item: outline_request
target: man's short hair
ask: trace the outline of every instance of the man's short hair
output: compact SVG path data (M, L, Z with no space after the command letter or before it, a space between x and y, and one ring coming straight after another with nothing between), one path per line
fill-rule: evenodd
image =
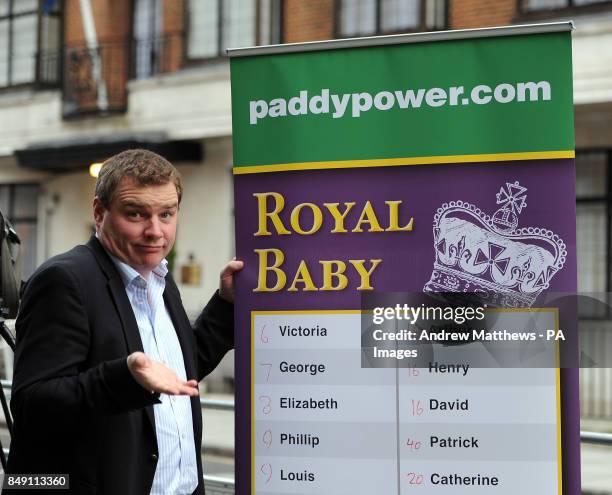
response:
M116 190L121 180L126 176L132 179L140 186L154 185L164 185L172 182L176 188L179 204L182 196L182 184L180 174L176 168L167 160L161 156L151 151L143 149L129 149L113 156L105 161L99 173L95 188L95 194L100 200L105 208L109 209Z

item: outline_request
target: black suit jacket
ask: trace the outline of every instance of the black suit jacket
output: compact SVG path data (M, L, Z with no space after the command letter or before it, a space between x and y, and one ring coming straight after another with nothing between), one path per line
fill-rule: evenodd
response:
M29 280L22 301L16 327L17 337L11 407L14 417L14 431L7 469L8 473L62 473L70 475L70 493L127 494L149 494L158 457L153 408L159 397L143 389L132 377L127 366L126 358L130 353L143 350L138 328L123 282L112 261L96 238L92 237L87 245L77 247L44 263ZM200 380L214 368L233 345L233 305L224 301L216 294L205 308L192 329L182 305L178 290L172 278L167 275L164 300L176 330L183 354L187 378ZM197 397L191 399L199 483L195 493L204 494L200 454L202 427L200 403Z

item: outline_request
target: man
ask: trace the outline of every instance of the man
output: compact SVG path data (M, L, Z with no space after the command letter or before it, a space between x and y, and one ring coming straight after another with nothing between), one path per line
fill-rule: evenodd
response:
M192 330L183 308L178 290L167 269L165 258L174 244L182 189L178 171L162 157L145 150L127 150L106 161L97 180L93 208L97 234L86 244L46 261L28 281L16 325L17 342L11 406L15 422L7 472L12 473L45 473L70 474L70 493L125 494L204 494L200 453L202 423L197 383L214 368L233 345L233 273L242 268L242 262L231 261L221 273L220 289L207 304Z

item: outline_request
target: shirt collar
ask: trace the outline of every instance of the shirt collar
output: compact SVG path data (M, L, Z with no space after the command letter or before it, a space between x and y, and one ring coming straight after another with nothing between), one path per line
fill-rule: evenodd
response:
M141 276L139 272L132 267L115 256L107 250L103 247L117 268L121 277L125 287L127 287L131 283L146 286L147 280ZM164 258L157 267L152 270L152 274L164 280L169 270L167 267L168 261ZM95 237L99 239L98 233L96 231Z

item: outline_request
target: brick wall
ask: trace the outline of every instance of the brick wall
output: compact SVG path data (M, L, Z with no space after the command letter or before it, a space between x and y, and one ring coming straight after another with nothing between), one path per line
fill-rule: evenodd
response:
M335 32L336 1L332 0L284 0L284 20L283 24L284 36L283 41L287 43L328 39L334 38ZM507 25L512 24L516 16L518 5L518 0L448 0L449 29L477 28L481 27Z
M97 35L99 42L114 40L123 40L127 38L131 31L131 11L132 9L130 1L107 0L96 0L91 2L92 9ZM64 25L65 45L72 46L85 43L85 37L79 0L65 0L64 7Z
M284 0L283 11L283 42L288 43L330 39L334 37L334 32L335 4L334 0Z
M82 24L79 0L65 0L64 5L64 38L66 47L84 43L84 33Z
M607 148L612 147L612 115L612 102L599 103L579 105L575 105L575 113L576 149Z
M516 15L518 7L518 0L449 0L449 28L454 29L477 28L483 27L507 25L511 24Z
M163 55L162 68L164 72L175 72L181 68L183 61L183 45L184 37L183 37L185 17L185 9L184 0L162 0L163 24L162 30L163 42Z

